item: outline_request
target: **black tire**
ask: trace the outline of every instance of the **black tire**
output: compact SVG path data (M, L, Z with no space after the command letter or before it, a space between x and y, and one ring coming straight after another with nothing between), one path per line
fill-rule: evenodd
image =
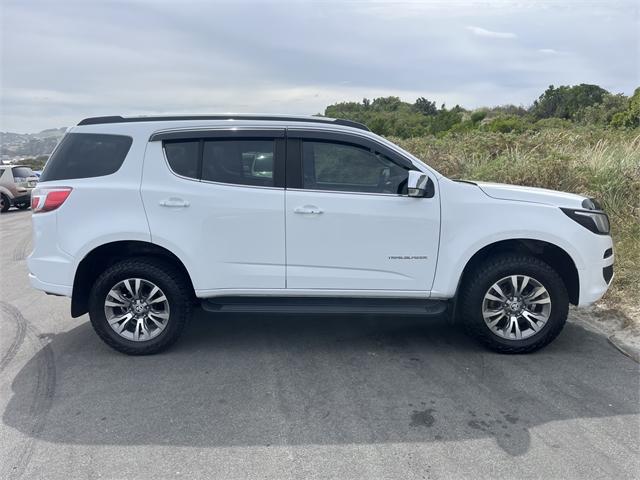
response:
M533 352L545 346L555 339L565 325L568 314L569 300L565 284L556 271L546 263L534 257L524 254L513 253L491 257L480 264L467 277L461 288L460 297L460 316L468 332L487 347L497 352L515 354ZM485 323L482 312L482 306L485 295L492 285L500 279L512 275L526 275L532 277L545 287L551 300L551 309L549 317L546 323L538 332L527 338L516 340L503 338L493 332Z
M8 211L11 205L9 198L5 195L4 194L0 194L0 201L1 199L0 206L0 212L4 213L4 212Z
M191 316L193 301L193 296L187 280L182 272L167 262L151 258L140 257L121 261L107 268L97 279L91 289L89 300L89 314L92 325L96 332L106 344L118 351L130 355L147 355L157 353L166 349L178 340ZM137 341L129 340L121 336L112 329L107 321L104 302L110 289L119 282L128 278L140 278L151 282L159 287L164 293L170 305L170 316L166 327L158 336L146 341Z

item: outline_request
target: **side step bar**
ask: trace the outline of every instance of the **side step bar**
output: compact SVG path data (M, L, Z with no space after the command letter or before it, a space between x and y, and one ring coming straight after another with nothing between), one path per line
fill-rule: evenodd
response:
M201 303L203 309L210 312L231 313L329 314L387 314L433 316L444 314L447 310L448 302L444 300L416 299L349 298L325 297L217 297L209 299L203 299Z

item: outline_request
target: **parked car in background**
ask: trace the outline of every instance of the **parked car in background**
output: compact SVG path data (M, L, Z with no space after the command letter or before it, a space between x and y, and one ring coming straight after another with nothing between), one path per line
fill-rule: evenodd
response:
M20 209L25 209L29 208L31 200L31 191L37 186L38 178L30 168L26 166L6 165L0 166L0 211L5 213L12 205Z
M570 305L587 306L601 298L612 280L614 256L607 215L595 200L578 195L534 188L448 179L412 155L356 122L315 117L215 115L187 117L106 117L85 119L67 133L48 161L33 197L34 249L28 260L31 285L50 294L70 296L73 318L88 312L96 332L109 346L129 354L150 354L164 349L179 337L197 300L205 310L217 312L340 313L386 313L430 316L448 313L488 347L503 353L531 352L551 342L562 331Z

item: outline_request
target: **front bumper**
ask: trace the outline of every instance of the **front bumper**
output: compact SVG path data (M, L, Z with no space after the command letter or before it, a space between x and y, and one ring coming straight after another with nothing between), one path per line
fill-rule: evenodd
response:
M612 282L614 277L613 268L614 261L613 244L611 238L607 236L605 241L601 243L598 253L599 258L588 265L588 267L578 271L580 284L579 307L589 306L599 300L605 294Z

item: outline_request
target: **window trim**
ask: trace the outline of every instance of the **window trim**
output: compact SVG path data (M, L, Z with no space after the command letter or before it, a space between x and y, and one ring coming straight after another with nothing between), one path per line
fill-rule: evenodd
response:
M281 190L285 189L285 170L286 138L285 129L266 129L227 127L227 128L198 130L191 129L187 130L167 132L172 134L170 138L163 138L160 144L165 163L170 172L177 177L186 180L209 184L242 187ZM273 177L274 185L269 186L222 182L211 180L204 180L202 176L203 170L204 142L211 139L224 140L261 140L271 139L274 144L274 173ZM165 142L178 142L181 141L198 141L198 177L188 177L175 172L171 166L166 153Z
M372 155L379 153L388 157L391 161L408 170L418 170L413 162L372 139L357 135L353 135L346 132L337 132L321 130L287 129L287 169L286 188L293 191L319 192L349 194L370 195L401 197L408 197L408 194L369 192L304 188L303 141L313 141L346 145L368 150ZM292 142L296 142L291 149ZM289 175L289 171L293 172L293 175Z

